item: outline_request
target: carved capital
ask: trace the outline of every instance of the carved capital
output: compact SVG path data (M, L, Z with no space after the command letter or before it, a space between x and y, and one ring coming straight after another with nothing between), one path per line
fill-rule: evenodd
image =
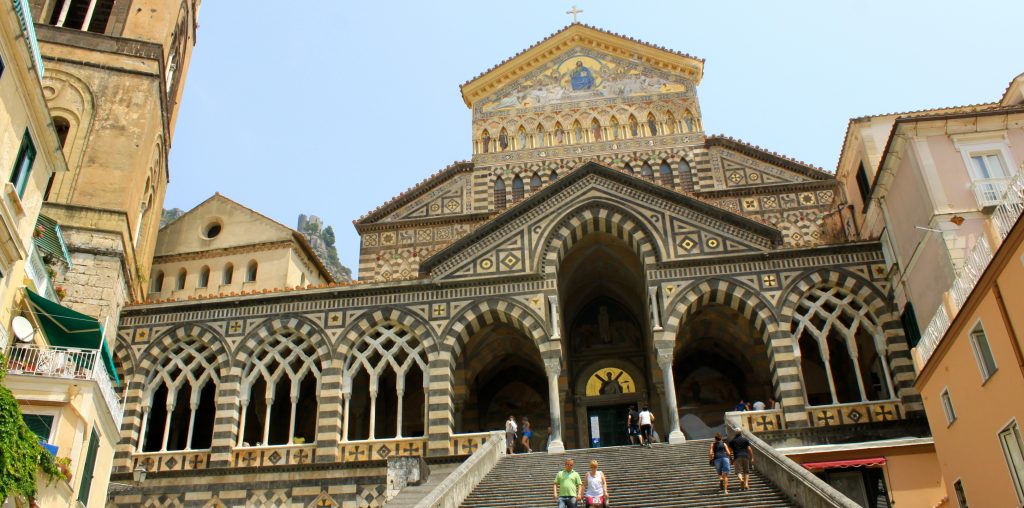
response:
M674 352L670 349L658 349L656 353L656 359L657 363L661 369L671 368L673 363Z
M560 375L561 371L561 363L559 358L544 358L545 369L548 374L556 376Z

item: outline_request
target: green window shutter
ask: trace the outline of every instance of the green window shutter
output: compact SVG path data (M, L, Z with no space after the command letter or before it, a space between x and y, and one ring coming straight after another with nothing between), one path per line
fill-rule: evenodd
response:
M94 428L91 435L85 462L80 486L79 490L78 501L87 506L93 478L96 459L99 446L99 436Z
M41 441L49 442L54 416L50 415L43 415L24 413L23 418L26 424L31 431L38 436Z
M23 195L29 179L29 175L36 155L36 149L27 128L26 130L10 177L10 181L14 186L20 199Z
M910 348L916 347L921 338L921 331L918 325L914 308L911 302L908 301L900 317L905 333L905 337Z

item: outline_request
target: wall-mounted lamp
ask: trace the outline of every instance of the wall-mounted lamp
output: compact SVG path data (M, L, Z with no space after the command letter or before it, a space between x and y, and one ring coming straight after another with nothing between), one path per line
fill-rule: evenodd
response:
M148 471L144 465L140 464L133 470L133 480L137 486L141 486L147 477Z

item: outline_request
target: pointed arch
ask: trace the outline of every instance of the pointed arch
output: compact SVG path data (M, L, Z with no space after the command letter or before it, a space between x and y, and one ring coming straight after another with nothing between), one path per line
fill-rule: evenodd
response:
M501 151L507 151L510 147L510 140L509 135L506 128L502 127L500 131L497 141L498 147Z
M454 369L455 362L472 336L487 325L497 322L508 324L532 340L536 344L543 358L556 357L560 358L561 353L558 344L550 342L550 338L545 320L535 311L522 303L508 298L490 298L477 301L459 310L451 319L440 335L443 339L442 347L450 361L450 367Z
M627 134L627 138L635 138L640 137L640 128L639 123L634 115L631 113L628 119Z
M586 134L579 120L575 120L573 126L573 137L572 142L575 144L587 143Z
M507 195L505 182L501 177L497 177L494 186L494 202L495 210L504 210L507 205Z
M639 216L617 205L603 201L599 198L592 198L564 214L559 220L552 222L547 232L542 234L545 239L538 253L539 257L540 273L554 277L562 260L575 243L591 232L600 232L609 234L622 240L633 249L644 266L649 266L657 262L662 256L656 235L651 232L656 230Z
M343 356L348 354L357 341L375 327L382 323L389 322L397 323L407 328L424 342L429 355L436 355L438 351L438 337L428 322L420 316L405 309L397 307L382 307L365 311L353 320L339 336L338 341L333 345L333 349Z
M534 139L534 147L538 148L542 148L546 145L545 136L545 132L544 128L542 124L538 123L535 130Z
M653 170L650 164L645 161L641 167L640 176L644 179L653 182L654 180L654 175Z
M481 134L481 148L480 152L485 154L489 153L490 149L491 141L491 137L489 131L486 129L484 129Z
M655 136L659 134L658 123L656 118L653 113L649 112L647 116L646 122L647 130L649 136Z
M674 116L671 111L667 111L665 121L665 128L666 134L677 134L677 124Z
M552 145L561 145L566 144L566 138L567 136L560 122L556 122L553 133L553 138Z
M596 117L591 120L591 129L590 127L592 141L597 142L602 141L604 136L603 135L602 127L598 119Z
M623 167L623 171L628 174L632 175L634 172L633 168L630 163L626 163Z
M529 148L528 143L528 136L525 127L522 125L520 125L517 131L516 140L516 149L521 150Z
M556 170L552 169L549 175L549 182L552 183L556 181L558 177Z
M542 181L538 173L534 172L531 178L530 183L530 191L535 192L539 190L543 186Z
M670 187L674 185L674 181L672 169L667 160L663 160L659 168L659 176L661 184Z
M512 199L513 203L517 203L523 200L525 194L524 183L522 179L518 174L513 178L512 185Z

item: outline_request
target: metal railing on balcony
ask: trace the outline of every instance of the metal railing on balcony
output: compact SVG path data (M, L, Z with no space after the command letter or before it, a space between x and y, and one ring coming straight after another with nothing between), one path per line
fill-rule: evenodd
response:
M996 245L990 246L988 241L983 237L977 242L968 255L963 266L959 271L949 291L950 300L952 304L952 315L948 312L944 305L940 305L935 314L925 329L917 346L922 366L926 364L942 340L952 321L974 289L981 275L987 267L996 251L1024 212L1024 163L1016 175L1008 179L995 179L986 181L1007 180L998 187L1001 193L995 202L991 217L996 235ZM976 195L979 188L976 181L975 186ZM980 194L978 203L983 203Z
M33 245L31 249L25 266L26 274L33 282L36 293L54 302L60 303L52 283L49 272L45 263L39 253L39 250Z
M980 207L985 208L999 205L1008 185L1012 179L1008 177L994 178L975 180L970 184Z
M123 415L123 407L112 383L99 350L70 348L53 346L42 346L31 344L18 344L9 349L7 361L8 374L54 378L92 380L96 382L117 427L120 428Z

